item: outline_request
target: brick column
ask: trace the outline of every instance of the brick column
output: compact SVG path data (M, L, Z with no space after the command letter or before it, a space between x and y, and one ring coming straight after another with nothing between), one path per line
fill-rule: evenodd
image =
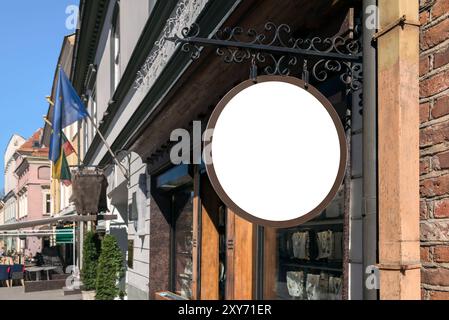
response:
M411 24L418 22L419 0L379 0L380 20L380 29L384 30L404 15L408 18L404 27L398 24L378 38L378 132L379 154L379 247L380 299L420 299L420 260L419 233L419 27Z
M449 0L438 0L431 6L426 6L427 1L422 1L423 11L420 16L421 26L420 88L421 156L420 170L421 178L421 258L423 266L422 271L422 299L449 300L449 271L448 267L449 259Z

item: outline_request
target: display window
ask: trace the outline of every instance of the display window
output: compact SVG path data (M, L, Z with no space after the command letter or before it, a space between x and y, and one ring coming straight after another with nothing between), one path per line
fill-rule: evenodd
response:
M172 196L173 198L173 219L172 225L173 235L172 252L171 252L173 264L171 270L175 292L188 299L192 299L192 277L193 269L192 250L193 228L193 187L190 185L180 190L174 192Z
M262 239L263 253L263 299L298 300L341 300L343 284L343 260L344 240L343 231L344 201L343 186L330 206L317 218L309 222L290 229L279 229L263 228L260 234Z
M170 240L166 245L167 251L164 250L160 257L161 260L167 259L168 263L164 268L160 269L161 277L169 280L163 286L173 293L180 296L185 299L192 299L193 263L193 224L194 218L193 201L194 197L193 188L193 181L188 166L177 166L165 171L158 175L152 180L157 191L161 212L164 222L159 224L161 236ZM166 223L167 227L163 227Z

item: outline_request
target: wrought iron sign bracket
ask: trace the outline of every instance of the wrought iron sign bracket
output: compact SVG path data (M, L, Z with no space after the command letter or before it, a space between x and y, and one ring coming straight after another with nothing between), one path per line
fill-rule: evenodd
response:
M407 25L415 26L416 27L420 27L421 25L419 22L413 21L408 20L406 15L403 15L403 16L384 27L384 28L376 33L373 37L373 42L377 42L378 39L386 34L398 26L402 27L403 28Z
M290 27L284 23L278 26L268 21L265 26L264 31L260 34L254 29L245 30L241 27L227 28L218 31L210 38L200 37L200 27L195 23L189 28L183 29L181 36L168 37L164 40L180 44L182 52L189 53L193 60L198 60L204 47L216 47L216 54L222 58L227 63L251 63L250 78L255 80L259 69L268 75L286 75L299 74L306 83L310 81L323 82L333 76L339 76L341 80L347 87L349 91L359 90L362 86L362 47L357 26L352 33L352 37L337 36L330 38L315 37L311 38L294 38Z

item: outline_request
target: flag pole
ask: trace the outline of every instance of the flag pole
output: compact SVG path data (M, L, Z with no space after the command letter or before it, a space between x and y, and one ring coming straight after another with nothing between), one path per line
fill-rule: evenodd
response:
M53 128L52 123L48 120L46 116L43 117L43 118L47 125L49 125L49 126L53 131ZM74 150L73 149L75 155L76 155L80 163L83 164L83 162L80 157L78 153ZM68 142L71 144L71 143L69 140ZM74 149L73 146L72 144L72 148Z
M127 171L120 162L110 146L96 124L95 123L90 115L86 110L87 117L90 121L94 127L98 135L108 150L108 151L116 163L119 168L125 179L129 181L129 177ZM50 97L46 97L47 101L53 106L54 106L54 102L53 101L52 102ZM51 123L49 123L48 119L44 118L49 125L51 125Z
M101 132L89 113L87 111L87 117L90 121L91 123L94 127L98 135L108 150L108 151L116 163L119 168L125 179L129 181L129 177L126 169L117 158L111 147Z

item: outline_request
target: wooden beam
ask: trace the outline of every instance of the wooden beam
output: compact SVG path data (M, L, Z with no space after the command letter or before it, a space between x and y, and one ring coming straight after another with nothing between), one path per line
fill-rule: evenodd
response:
M379 174L379 247L380 299L420 299L420 277L419 216L419 27L412 24L394 26L378 38L378 122ZM410 21L418 21L419 7L419 0L379 0L381 31L405 15Z

